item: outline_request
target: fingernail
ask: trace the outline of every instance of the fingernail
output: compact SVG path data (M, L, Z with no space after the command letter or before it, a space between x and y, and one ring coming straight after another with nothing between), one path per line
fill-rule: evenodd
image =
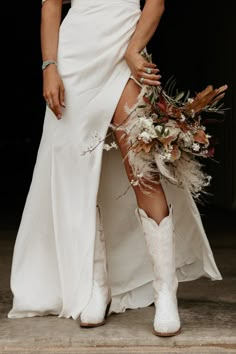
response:
M61 119L61 115L59 113L57 116L58 119Z

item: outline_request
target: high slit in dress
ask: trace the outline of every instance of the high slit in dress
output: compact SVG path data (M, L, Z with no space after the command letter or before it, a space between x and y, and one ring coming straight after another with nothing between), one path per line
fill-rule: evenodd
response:
M150 305L154 298L152 287L153 273L141 227L135 214L137 204L132 187L124 194L129 184L120 152L115 149L104 151L102 142L92 153L82 153L92 144L94 134L105 137L117 105L131 72L124 58L124 54L130 39L134 32L141 13L139 0L72 0L70 9L60 26L58 54L58 69L63 80L66 92L66 107L63 112L62 119L58 121L50 109L46 108L43 131L31 182L16 239L13 256L11 275L11 289L14 296L12 307L8 314L9 318L40 316L52 314L62 317L77 319L90 299L93 279L93 261L96 230L103 228L106 241L109 279L112 295L111 313ZM173 204L176 256L176 270L179 281L189 281L203 276L213 280L222 279L214 259L212 251L203 227L198 209L188 190L184 190L162 181L169 205Z

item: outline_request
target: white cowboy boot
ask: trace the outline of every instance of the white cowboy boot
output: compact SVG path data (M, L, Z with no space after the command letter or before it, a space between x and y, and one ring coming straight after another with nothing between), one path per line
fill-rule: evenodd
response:
M173 336L179 334L181 329L176 292L177 294L178 280L176 274L174 239L172 217L172 206L169 211L169 215L163 219L159 225L152 219L148 217L144 210L137 208L136 213L142 225L148 250L150 254L153 267L154 275L153 287L154 289L154 300L156 311L154 321L154 334L158 336Z
M101 220L99 207L97 207L97 231L95 243L94 258L93 283L92 293L89 302L86 306L81 313L80 318L80 327L95 327L103 325L108 314L111 301L110 288L109 290L108 283L107 260L106 255L105 240Z

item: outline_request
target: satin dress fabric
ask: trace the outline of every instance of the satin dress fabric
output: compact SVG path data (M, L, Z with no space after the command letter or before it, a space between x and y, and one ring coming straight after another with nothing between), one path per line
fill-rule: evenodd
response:
M137 25L141 13L139 0L72 0L70 9L63 21L59 30L58 69L64 83L66 95L66 107L61 120L57 120L49 108L46 108L42 136L30 186L18 231L14 248L11 275L11 288L13 295L13 304L8 314L9 318L44 316L50 314L62 317L77 319L91 297L93 278L93 261L96 230L102 227L105 234L107 253L109 281L112 294L112 301L110 312L123 312L128 308L133 309L150 305L154 299L152 281L154 276L142 230L135 214L137 204L134 193L127 178L119 150L104 151L102 143L89 153L83 152L94 144L94 136L105 138L115 110L125 86L130 78L131 72L124 58L124 53ZM176 272L179 281L191 281L203 276L213 280L223 279L218 269L196 205L189 192L162 181L168 202L173 206L173 215L175 231L176 263Z

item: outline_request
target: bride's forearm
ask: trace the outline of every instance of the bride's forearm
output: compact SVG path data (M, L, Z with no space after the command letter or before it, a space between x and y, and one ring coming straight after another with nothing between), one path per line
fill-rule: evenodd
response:
M145 4L134 34L131 39L126 52L126 56L129 52L133 52L140 53L144 49L155 32L159 24L161 18L164 11L164 0L146 0Z
M42 4L41 21L41 48L42 56L43 60L53 60L57 61L58 40L59 36L59 28L61 20L62 0L47 0Z

